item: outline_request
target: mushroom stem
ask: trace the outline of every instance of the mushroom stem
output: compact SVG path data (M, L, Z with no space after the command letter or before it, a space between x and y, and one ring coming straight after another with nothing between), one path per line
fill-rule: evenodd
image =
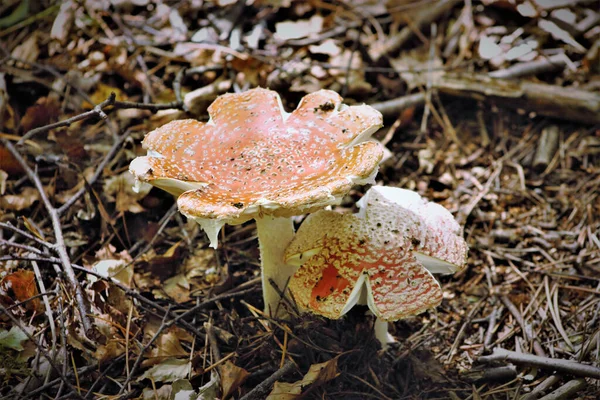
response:
M388 322L380 318L376 318L374 325L375 337L381 344L383 350L387 350L388 344L395 342L394 338L392 336L388 331Z
M276 317L285 317L282 307L278 307L280 300L280 296L276 289L270 284L271 279L282 292L284 290L289 280L296 270L293 266L287 265L284 261L284 252L294 235L294 228L292 218L280 218L269 216L264 216L261 218L256 218L256 224L260 251L264 308L266 314Z

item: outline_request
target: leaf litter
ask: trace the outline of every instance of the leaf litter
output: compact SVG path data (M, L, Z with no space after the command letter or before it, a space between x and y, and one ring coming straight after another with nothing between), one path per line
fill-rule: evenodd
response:
M0 395L11 398L52 397L171 398L537 398L562 389L581 398L596 398L600 390L590 368L598 365L600 240L599 22L600 15L590 2L554 1L415 2L401 0L385 2L191 1L160 3L128 0L88 2L12 1L0 6L0 34L3 44L0 66L0 294ZM225 228L218 251L210 250L203 232L174 212L174 199L156 189L134 194L126 165L142 152L140 143L145 133L171 120L190 117L206 121L206 108L219 94L258 86L278 90L287 110L294 109L302 95L325 87L340 92L348 104L370 103L386 116L385 128L375 135L390 149L377 177L377 183L411 189L451 210L461 223L471 250L467 270L441 280L444 300L438 309L391 324L390 331L398 341L383 353L373 336L372 321L359 306L337 322L298 313L293 303L284 303L291 316L289 321L272 320L263 314L258 276L259 257L253 222ZM336 208L350 213L365 189L356 189ZM570 372L558 371L539 363L539 357L551 363L557 359L572 360Z

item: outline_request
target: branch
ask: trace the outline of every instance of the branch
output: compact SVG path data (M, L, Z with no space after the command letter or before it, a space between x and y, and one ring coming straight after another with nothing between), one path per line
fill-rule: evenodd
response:
M47 211L51 220L56 241L54 251L57 253L64 272L70 285L74 292L81 318L82 328L86 335L92 331L92 326L88 316L89 312L89 306L85 295L79 283L72 267L71 263L63 237L62 228L57 209L52 205L44 189L39 177L29 166L25 160L13 145L13 144L4 139L0 141L9 151L22 167L30 181L34 184Z
M242 400L247 400L264 399L269 391L276 381L286 374L291 371L294 366L294 363L288 360L284 365L284 366L276 371L270 376L245 395L239 399Z
M543 369L551 370L571 374L576 376L600 379L600 368L593 366L569 360L537 356L529 354L520 353L500 348L495 348L492 355L478 357L480 362L489 363L499 361L507 361L518 364L536 367Z

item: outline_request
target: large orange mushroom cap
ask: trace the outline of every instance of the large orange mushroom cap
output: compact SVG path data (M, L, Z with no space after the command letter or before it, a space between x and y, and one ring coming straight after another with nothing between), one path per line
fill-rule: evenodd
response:
M439 283L425 266L432 260L434 267L453 265L455 270L465 267L467 247L458 226L449 212L440 206L426 202L415 193L398 189L408 201L398 201L379 187L374 187L368 191L360 205L362 209L359 214L342 214L331 211L320 211L309 216L302 225L285 252L286 262L301 265L290 281L289 289L300 306L312 312L334 319L339 318L359 301L364 299L373 313L382 320L393 321L417 314L438 305L442 299L442 293ZM425 261L418 259L417 254L425 254Z
M289 114L284 111L278 93L266 89L257 88L242 93L221 95L208 109L211 119L206 123L190 120L173 121L149 133L142 144L149 150L149 155L135 159L129 168L139 181L150 183L179 196L177 202L181 213L197 220L207 232L212 242L221 226L226 223L239 223L263 215L287 217L313 211L335 203L355 184L372 182L383 154L382 146L377 142L367 140L382 124L382 114L368 106L345 106L337 93L327 90L321 90L304 97L296 110Z

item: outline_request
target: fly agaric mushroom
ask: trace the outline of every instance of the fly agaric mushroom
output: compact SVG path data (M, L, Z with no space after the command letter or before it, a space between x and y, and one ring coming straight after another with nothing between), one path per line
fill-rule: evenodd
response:
M358 303L366 304L376 317L376 337L385 345L387 341L387 328L382 321L393 321L417 314L438 305L442 299L442 292L439 284L430 272L451 273L466 267L467 245L463 238L460 226L445 208L435 203L427 202L416 193L405 189L377 186L371 188L358 203L361 211L357 214L341 214L333 211L323 210L308 216L285 252L285 262L300 267L290 281L289 289L299 306L311 312L333 319L338 319Z
M149 150L148 156L135 158L130 165L130 171L139 181L149 183L176 195L179 212L198 222L209 238L211 247L216 248L218 233L224 224L239 224L255 218L260 249L265 310L274 312L279 301L279 295L269 282L271 278L279 288L284 288L295 268L284 265L283 252L295 233L290 217L314 211L336 203L356 184L373 183L383 153L381 144L368 139L382 124L382 115L368 105L350 106L343 105L341 96L329 90L321 90L303 97L296 110L289 114L284 111L278 93L265 89L257 88L242 93L221 95L207 108L211 119L205 124L192 119L173 121L147 134L142 145Z

